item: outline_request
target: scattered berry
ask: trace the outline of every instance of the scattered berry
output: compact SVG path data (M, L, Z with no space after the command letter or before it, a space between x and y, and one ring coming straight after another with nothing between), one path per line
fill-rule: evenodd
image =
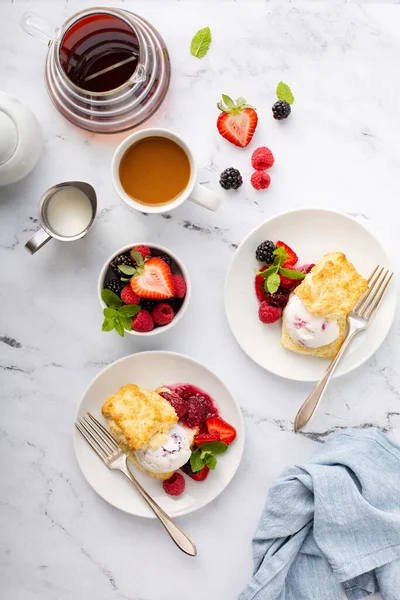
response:
M214 434L208 433L200 433L196 435L195 435L193 439L196 445L199 446L202 444L209 442L220 441L220 439L219 434L215 433Z
M185 488L185 480L183 476L179 473L175 473L168 479L163 481L163 488L165 492L169 495L174 496L180 496L184 492Z
M280 285L281 287L291 291L292 290L296 288L302 281L303 280L295 279L291 279L288 277L286 277L281 274L279 274L280 280ZM291 265L286 265L285 268L289 270L295 270L293 266Z
M172 307L169 303L160 303L156 305L151 314L155 324L161 326L169 324L173 319L175 315L174 311Z
M262 275L256 275L255 280L255 287L256 295L259 301L261 302L265 299L266 293L264 289L264 285L265 279Z
M172 307L176 315L180 309L183 303L183 299L177 298L172 298L167 301Z
M287 305L289 299L289 295L288 291L280 288L279 287L278 291L273 294L265 293L265 301L271 306L278 307L282 309Z
M237 169L233 168L227 168L221 173L219 182L222 188L227 190L232 189L237 189L243 184L243 180L241 174Z
M138 332L147 332L151 331L154 327L154 322L149 312L142 309L132 320L132 329Z
M191 468L190 461L188 461L185 465L181 467L181 470L188 475L188 476L197 481L201 481L205 480L208 475L209 471L209 467L206 465L199 471L195 473L193 472Z
M164 299L173 297L174 291L171 269L162 259L156 257L150 259L145 262L141 270L140 274L133 276L130 282L133 291L143 298Z
M273 264L275 256L273 254L276 249L276 245L272 241L268 240L263 242L257 247L256 252L256 259L264 263L269 264Z
M151 314L152 311L157 304L157 302L158 301L147 298L141 298L140 303L140 305L142 309L147 311Z
M158 254L157 257L161 259L165 262L166 262L169 267L171 267L172 262L170 257L166 254Z
M149 247L144 245L139 245L132 248L141 254L143 259L147 258L151 256L151 252Z
M188 408L188 404L186 400L173 391L174 390L163 390L158 394L168 401L174 409L179 419L183 417L186 413Z
M122 290L120 296L122 301L126 304L139 304L139 303L141 299L139 295L134 292L129 284L124 286Z
M259 318L261 322L270 324L275 322L279 320L282 314L282 309L278 307L269 305L266 301L261 303L259 310Z
M252 185L256 190L267 189L270 185L271 178L270 178L269 174L264 172L265 171L257 170L252 174L251 179L251 183Z
M185 280L182 276L178 274L177 274L172 275L172 276L174 288L174 296L180 299L184 298L186 294L186 289L187 289Z
M294 251L286 244L282 241L277 241L276 243L276 247L283 247L287 255L287 257L284 265L286 269L289 265L290 265L294 266L297 262L298 261L298 257Z
M236 146L245 147L249 144L253 136L257 126L258 118L257 114L254 108L247 104L245 98L238 98L236 104L228 96L223 96L223 100L216 105L223 112L219 116L217 122L217 128L221 136Z
M221 418L213 416L213 417L208 418L206 422L208 430L210 434L218 434L221 441L227 444L231 444L236 437L237 433L235 428Z
M296 266L296 270L297 270L305 274L306 274L310 273L312 269L315 265L316 264L306 264L301 267L297 268Z
M118 279L113 279L106 283L104 287L108 289L118 296L120 296L122 290L125 284Z
M110 262L110 266L112 270L116 275L121 276L119 277L124 276L122 272L118 269L119 265L124 265L134 267L136 263L131 258L129 253L125 253L117 256Z
M283 100L279 100L273 105L272 109L273 117L278 120L286 119L290 114L291 112L291 107L289 103Z
M269 148L265 147L259 147L254 151L252 155L251 160L252 167L256 170L264 170L268 169L273 166L275 160L273 154Z
M182 421L186 426L190 428L194 428L199 426L204 423L212 410L211 400L205 396L197 395L188 398L188 407L187 414L183 417Z

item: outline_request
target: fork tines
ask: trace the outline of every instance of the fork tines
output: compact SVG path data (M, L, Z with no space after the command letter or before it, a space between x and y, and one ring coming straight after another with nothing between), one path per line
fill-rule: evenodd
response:
M389 283L393 275L393 273L387 269L378 265L371 274L368 280L369 287L366 293L363 295L354 308L352 312L358 316L363 318L369 320L373 317L381 301Z
M115 439L89 412L86 416L81 417L74 423L77 429L101 459L105 462L110 459L120 451L120 449Z

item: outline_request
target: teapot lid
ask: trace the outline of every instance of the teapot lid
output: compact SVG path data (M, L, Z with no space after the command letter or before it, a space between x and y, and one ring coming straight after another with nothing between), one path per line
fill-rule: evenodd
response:
M11 158L15 151L17 147L18 143L18 131L14 122L0 107L0 166L7 162Z

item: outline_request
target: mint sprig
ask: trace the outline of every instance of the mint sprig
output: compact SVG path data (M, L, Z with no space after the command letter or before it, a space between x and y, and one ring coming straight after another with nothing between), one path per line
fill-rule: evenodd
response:
M192 39L190 49L191 55L200 59L204 57L207 53L211 42L212 41L211 32L209 27L206 27L197 31L197 32Z
M128 305L124 305L121 299L114 293L110 290L104 288L101 293L102 299L108 307L103 310L104 319L101 330L107 332L115 329L120 336L124 338L124 331L126 330L130 331L132 328L132 319L141 309L141 306L132 304Z
M279 100L286 101L289 105L293 104L294 100L294 97L290 88L287 84L282 81L280 81L277 86L276 93L277 96Z
M299 271L285 268L283 266L287 259L287 254L284 248L280 245L273 253L275 256L273 264L263 271L255 270L257 275L261 275L265 278L264 286L264 290L272 295L278 291L280 284L280 275L293 280L300 280L304 279L306 275Z
M190 465L193 472L199 472L204 466L208 466L210 469L214 470L217 464L217 460L216 455L223 454L227 450L228 446L225 442L217 441L215 442L207 442L201 445L191 454L190 461Z

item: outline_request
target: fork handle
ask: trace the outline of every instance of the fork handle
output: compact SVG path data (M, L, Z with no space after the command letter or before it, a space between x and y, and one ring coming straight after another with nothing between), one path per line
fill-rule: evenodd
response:
M153 511L177 546L185 553L191 556L197 556L197 551L196 546L189 536L176 524L150 496L131 473L128 466L126 464L126 469L121 470L128 479L129 479Z
M314 389L306 399L296 415L294 422L294 431L297 432L303 428L310 420L314 414L324 394L328 384L340 361L354 337L360 330L360 329L349 330L338 352L331 362L326 371Z

